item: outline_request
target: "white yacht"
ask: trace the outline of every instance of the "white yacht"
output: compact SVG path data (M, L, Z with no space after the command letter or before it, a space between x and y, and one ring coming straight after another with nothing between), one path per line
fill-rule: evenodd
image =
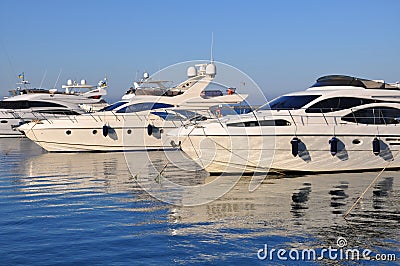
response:
M33 89L28 87L29 82L22 76L22 81L17 85L22 85L10 91L10 96L0 102L0 137L17 137L22 136L21 132L14 129L22 124L35 120L55 118L68 115L76 115L99 109L104 108L107 104L102 97L106 94L106 89L107 85L105 80L100 81L98 86L88 85L84 79L80 83L70 80L67 81L67 85L62 85L63 91L59 91L56 89L45 90L47 89Z
M175 143L180 142L181 147L186 154L210 173L242 173L267 172L271 170L282 171L326 172L337 171L352 171L400 167L400 158L399 154L400 142L400 84L388 84L384 82L339 75L332 75L319 78L316 83L304 91L287 94L274 99L261 108L247 114L236 116L229 116L214 120L203 121L182 127L169 134L176 136Z
M162 96L150 95L137 95L129 99L124 99L98 112L77 116L70 116L54 120L35 121L21 126L17 129L24 132L26 136L48 151L119 151L142 150L158 150L166 148L171 149L171 138L165 134L180 126L188 119L205 119L201 114L211 106L223 103L241 103L248 95L235 94L212 97L201 97L204 90L210 85L216 74L216 66L211 63L188 68L188 79L167 91Z

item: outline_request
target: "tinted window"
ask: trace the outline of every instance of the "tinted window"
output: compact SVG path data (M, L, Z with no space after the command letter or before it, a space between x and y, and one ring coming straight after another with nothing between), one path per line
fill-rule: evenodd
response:
M201 116L201 115L195 112L186 110L173 110L177 113L188 119L191 119Z
M67 107L56 103L51 102L31 101L24 100L22 101L0 101L0 108L3 109L26 109L36 107L60 107L65 108Z
M350 97L334 97L336 98L331 98L323 100L314 104L307 109L306 112L309 113L324 113L337 111L347 109L358 106L377 102L376 100Z
M181 121L185 119L181 117L176 114L165 112L151 112L151 113L160 117L165 120L172 121Z
M33 101L28 101L28 104L31 108L36 107L60 107L67 108L67 107L60 104L55 103L51 102L47 102Z
M285 120L281 119L276 119L278 120L273 120L267 121L269 120L261 121L260 120L260 125L265 126L270 124L270 122L273 122L273 125L276 126L290 126L291 124L291 123Z
M0 108L3 109L27 109L29 108L28 101L0 101Z
M127 103L128 102L119 101L100 110L98 111L111 111Z
M35 113L41 113L52 114L69 115L80 115L80 114L72 110L36 110Z
M357 123L364 124L395 124L399 123L398 118L400 118L400 110L395 108L383 108L385 107L379 108L368 108L360 110L355 111L341 118L344 121Z
M140 104L133 104L125 107L117 111L117 113L125 113L138 112L143 110L143 103L138 103Z
M321 96L319 95L304 95L300 96L283 96L279 97L260 108L260 109L265 110L286 110L299 109L301 108L312 101Z
M244 122L240 122L232 123L228 123L227 126L238 127L244 127L259 126L259 125L258 121L248 121Z
M240 122L227 124L227 126L242 127L264 126L290 126L291 124L291 123L285 120L281 119L276 119L278 120L266 120L252 121Z
M223 96L223 93L219 90L212 90L210 91L202 91L200 96L204 98L208 98L212 97Z
M130 105L121 109L116 112L119 113L128 113L144 111L149 110L164 108L170 108L174 107L173 105L161 103L154 103L148 102L150 103L139 103Z

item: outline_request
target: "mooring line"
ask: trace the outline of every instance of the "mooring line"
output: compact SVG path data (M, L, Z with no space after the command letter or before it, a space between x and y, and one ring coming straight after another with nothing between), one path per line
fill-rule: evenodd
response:
M385 166L380 172L372 181L368 186L361 194L350 208L345 214L342 218L346 220L346 218L355 207L361 200L364 196L366 193L378 179L390 165L400 153L400 148L398 151L391 161L388 162Z

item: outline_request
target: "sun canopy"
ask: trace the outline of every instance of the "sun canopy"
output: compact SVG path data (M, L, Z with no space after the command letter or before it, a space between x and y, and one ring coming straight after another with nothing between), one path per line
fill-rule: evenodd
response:
M399 89L399 87L394 85L385 83L384 81L380 81L370 80L359 78L343 75L328 75L330 76L325 76L318 78L316 83L311 86L312 87L336 86L347 86L362 87L366 89Z

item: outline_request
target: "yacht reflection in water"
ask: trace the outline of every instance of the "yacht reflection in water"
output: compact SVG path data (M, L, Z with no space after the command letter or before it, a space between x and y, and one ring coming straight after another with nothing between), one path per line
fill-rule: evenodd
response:
M141 166L137 174L131 174L132 164L128 167L124 154L120 153L65 154L47 153L29 157L19 168L21 172L18 181L23 184L19 187L29 199L57 196L76 196L105 195L113 201L128 205L124 207L127 211L146 212L147 208L137 202L150 202L151 210L160 209L168 209L166 216L159 218L161 223L166 223L170 234L175 235L198 234L224 234L224 230L247 229L241 235L261 236L272 235L302 235L304 227L308 228L307 233L313 232L316 238L325 239L327 233L333 238L348 229L348 223L367 226L373 218L377 226L385 226L380 230L393 232L398 226L398 216L395 204L399 202L399 192L400 187L399 172L390 171L384 173L374 188L366 193L360 205L354 209L347 224L341 216L348 209L375 177L377 173L359 173L311 175L286 177L278 176L269 176L257 190L249 192L250 177L242 177L230 191L215 201L191 207L165 204L150 196L139 183L144 181L154 189L159 189L160 193L168 194L177 197L190 197L190 195L180 194L166 186L167 181L172 181L183 186L193 186L205 184L215 177L209 177L206 172L181 170L176 164L168 163L172 156L182 156L179 152L157 152L147 153L135 152L135 165ZM363 226L359 226L359 234L363 233ZM182 198L175 201L181 203L186 201ZM333 227L337 228L333 231L326 230ZM114 208L111 204L108 208Z
M378 209L378 210L386 208L385 207L385 203L387 199L393 191L393 185L394 179L391 175L391 177L386 177L382 180L377 183L374 187L373 194L373 205L374 209Z
M309 195L311 191L311 183L304 183L302 187L298 190L298 192L293 193L292 198L292 205L291 203L292 209L291 211L296 219L297 218L304 216L304 210L308 209L307 203L309 199Z
M347 204L346 200L349 196L344 191L348 189L348 182L346 181L341 181L339 185L334 186L334 189L330 190L329 193L331 196L331 201L330 205L332 208L332 213L335 214L342 214L346 211L345 209Z

